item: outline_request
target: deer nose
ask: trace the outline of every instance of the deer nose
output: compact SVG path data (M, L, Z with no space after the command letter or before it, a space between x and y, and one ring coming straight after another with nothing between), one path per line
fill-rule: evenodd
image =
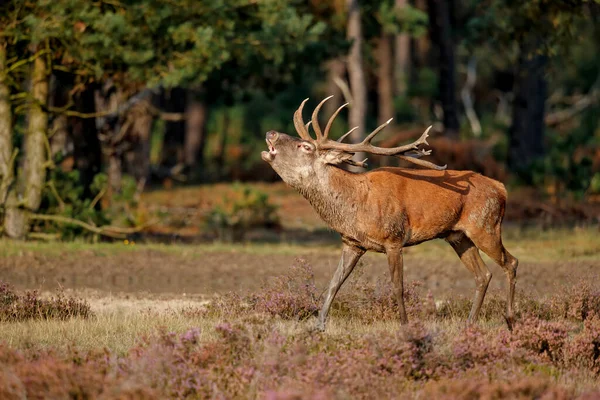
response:
M278 132L272 130L266 133L266 139L270 141L271 143L275 143L277 141L279 134Z

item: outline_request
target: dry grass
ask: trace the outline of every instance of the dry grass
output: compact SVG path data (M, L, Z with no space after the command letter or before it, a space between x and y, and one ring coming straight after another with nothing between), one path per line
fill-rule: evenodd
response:
M482 319L473 330L465 327L473 287L472 279L445 243L431 243L409 249L406 259L407 283L419 277L426 282L409 293L408 310L413 324L407 328L398 324L383 256L368 256L337 297L325 334L312 333L314 305L337 263L338 250L330 246L312 247L293 245L213 245L185 246L65 243L55 244L0 242L0 274L14 276L23 288L51 287L68 276L65 294L86 299L95 316L83 319L0 322L0 380L8 371L16 386L34 398L50 388L65 388L71 397L103 398L274 398L482 398L572 398L596 388L600 365L593 356L596 336L600 347L600 323L592 317L600 308L600 291L595 278L556 293L567 277L577 281L600 267L600 246L594 230L540 232L508 230L505 245L521 260L519 290L517 309L521 323L510 335L502 319L504 293L493 287L484 304ZM298 254L315 267L314 272L300 268L301 275L286 274ZM504 281L499 273L492 283ZM198 289L203 282L209 290ZM222 295L232 289L236 294ZM265 282L267 277L282 276Z

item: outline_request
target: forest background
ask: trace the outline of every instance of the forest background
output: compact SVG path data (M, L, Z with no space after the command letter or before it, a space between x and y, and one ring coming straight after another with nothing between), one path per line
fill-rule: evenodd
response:
M172 187L238 181L277 181L276 175L260 158L265 132L272 129L293 134L292 114L303 99L310 96L309 109L327 95L335 95L322 114L329 115L344 101L352 104L332 128L336 136L357 125L351 139L355 141L393 116L393 124L382 133L381 145L387 146L417 138L427 125L434 125L432 161L457 169L472 169L505 182L511 191L522 190L533 202L546 201L541 209L523 209L516 219L540 212L550 217L563 216L571 222L598 222L600 189L600 12L600 1L502 0L321 0L299 1L267 0L93 0L6 0L0 6L0 233L11 238L50 238L88 235L123 239L150 229L162 215L139 208L142 195L159 189L176 196ZM209 228L235 240L237 227L278 225L267 193L242 186L236 198L207 210L203 217ZM370 166L391 165L394 160L372 159ZM234 233L222 233L222 227L234 229Z

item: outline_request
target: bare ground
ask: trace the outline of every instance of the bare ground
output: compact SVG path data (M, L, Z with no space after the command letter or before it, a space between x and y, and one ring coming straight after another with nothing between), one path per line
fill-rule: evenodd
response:
M270 277L281 275L301 256L314 268L317 287L324 289L338 264L338 246L258 245L203 245L199 246L187 245L164 246L150 245L76 245L60 244L40 246L0 242L0 279L11 283L18 289L52 291L59 287L80 292L87 291L98 297L105 295L141 298L206 298L218 293L255 291ZM518 289L539 296L549 295L555 286L585 278L597 280L600 269L600 242L593 231L577 234L560 234L548 240L515 238L508 240L507 246L521 261L518 273ZM442 240L407 249L405 260L405 281L422 281L426 290L430 290L434 297L439 298L460 294L470 297L474 288L473 278L449 247ZM367 253L358 266L369 280L388 279L387 261L383 255ZM486 258L486 262L494 277L490 286L490 290L503 290L505 282L504 274L500 268Z

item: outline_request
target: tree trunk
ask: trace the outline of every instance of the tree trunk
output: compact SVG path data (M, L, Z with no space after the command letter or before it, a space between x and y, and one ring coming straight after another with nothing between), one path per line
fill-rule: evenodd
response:
M431 44L430 40L429 35L421 35L421 36L413 40L413 47L411 50L415 53L412 53L414 61L415 68L409 72L413 73L413 78L414 78L419 68L423 68L427 67L430 63L429 61ZM429 14L427 4L427 0L415 0L415 8L419 9L419 10Z
M28 120L28 124L24 141L24 151L25 155L23 163L22 176L17 185L17 193L11 191L8 198L5 219L5 233L12 238L24 238L29 230L29 222L28 213L37 211L41 203L42 191L45 183L47 154L46 146L47 138L48 116L43 107L47 107L48 89L49 85L47 68L44 57L37 57L34 61L31 80L31 93L33 100L30 105Z
M353 102L349 111L349 124L351 128L358 127L350 136L350 141L357 143L363 140L365 136L365 125L367 102L367 92L365 76L363 67L362 46L363 39L362 32L361 15L358 0L347 0L348 19L347 32L347 37L352 43L349 54L347 58L347 65ZM357 153L357 159L362 160L364 157L364 153Z
M107 192L102 201L102 208L110 207L114 196L121 192L122 164L123 153L126 147L124 141L128 131L130 130L130 123L126 115L123 117L118 115L119 104L122 102L123 95L121 89L115 86L111 79L107 79L94 93L95 106L98 112L114 113L114 115L96 118L95 125L104 138L101 144L101 150L108 161L107 177L108 183Z
M165 125L165 131L162 149L161 166L170 169L184 163L185 121L167 121ZM160 108L173 113L181 113L185 112L186 100L185 90L181 88L173 88L164 92L160 101L164 103Z
M188 100L186 106L186 120L184 146L184 161L187 168L194 170L203 164L203 155L206 138L205 130L208 119L208 108L205 101L199 97L202 94L195 90L188 90Z
M447 136L453 138L458 138L459 129L458 110L455 86L455 70L454 47L452 36L452 32L450 14L450 9L447 0L428 0L428 11L430 23L430 33L432 40L436 45L438 49L439 81L439 96L442 104L444 129Z
M125 151L125 155L127 163L126 167L126 171L132 175L136 181L138 189L141 192L145 186L146 182L150 175L150 139L153 120L153 116L151 112L151 99L145 99L138 102L130 108L125 118L129 122L130 129L126 136L126 140L129 144Z
M378 68L377 72L378 78L378 124L382 124L394 116L394 96L393 73L392 50L392 37L383 32L377 43L377 54Z
M52 160L56 160L59 155L63 158L67 155L68 137L68 123L66 115L62 114L57 114L51 120L51 124L50 133L48 133L51 152L50 152ZM68 93L70 88L72 88L72 79L66 84L65 74L61 72L54 74L50 77L50 86L49 90L50 94L48 102L50 106L57 108L62 108L66 106L68 102Z
M342 59L340 58L335 58L328 61L327 62L325 67L327 71L327 80L325 97L332 95L335 96L324 105L324 115L328 116L332 115L339 106L345 102L342 91L337 82L335 81L343 80L346 68Z
M6 61L6 44L0 41L0 209L4 205L9 188L13 181L14 167L12 137L12 116L9 95L10 97L10 91L6 81L6 72L7 68Z
M229 114L229 110L225 109L223 113L223 120L220 135L220 141L219 145L215 159L215 164L217 167L217 174L216 174L219 179L223 179L225 176L225 158L227 143L227 138L229 127L230 119Z
M395 74L394 78L395 84L395 96L406 96L407 90L407 82L410 71L410 38L408 34L404 33L401 33L395 36L395 66L394 70ZM408 5L408 0L396 0L395 5L398 10L402 9Z
M527 181L531 181L530 167L533 161L544 154L544 120L545 104L547 93L547 83L544 77L545 67L547 63L547 57L539 55L529 56L532 52L522 51L519 58L515 82L512 125L509 132L509 143L508 164L511 169Z
M72 117L69 121L70 129L74 147L73 149L74 165L80 174L80 181L84 188L84 196L87 197L91 196L90 186L93 182L94 176L100 172L102 161L102 151L95 119L93 118L84 118ZM96 112L95 95L94 93L96 88L93 86L88 86L82 91L74 95L75 110L81 113L92 113Z

